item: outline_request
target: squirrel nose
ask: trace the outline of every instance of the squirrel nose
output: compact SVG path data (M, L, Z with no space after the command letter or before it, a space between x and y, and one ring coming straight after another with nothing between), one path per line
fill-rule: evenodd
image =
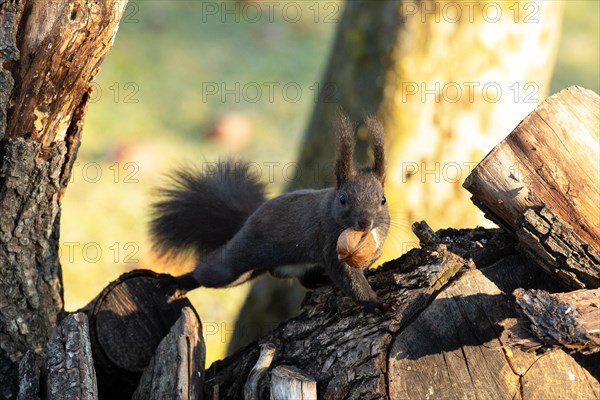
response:
M354 228L359 231L367 231L371 229L373 225L373 221L370 219L366 218L363 218L356 220Z

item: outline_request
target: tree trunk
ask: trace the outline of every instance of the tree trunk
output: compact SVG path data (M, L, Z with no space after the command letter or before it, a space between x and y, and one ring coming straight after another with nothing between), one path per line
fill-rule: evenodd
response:
M49 334L63 314L62 283L58 252L60 201L68 182L79 144L83 118L89 101L90 84L98 71L100 63L111 46L122 14L127 2L119 0L100 2L81 0L45 2L10 0L0 4L0 112L0 268L2 272L0 276L0 398L15 398L18 390L17 378L19 361L29 351L39 355L44 354Z
M410 224L424 214L433 226L470 227L490 223L475 209L467 204L468 195L460 186L476 163L547 95L559 39L563 5L561 1L545 2L444 2L426 0L421 2L403 1L398 4L397 11L405 22L404 28L398 30L393 48L389 52L389 64L384 77L384 97L378 111L385 128L390 163L386 188L391 215L401 227L390 232L396 239L388 240L384 259L393 258L413 243Z
M360 122L365 114L373 114L377 112L383 99L384 78L389 65L389 51L393 47L398 31L405 28L405 23L397 8L401 2L394 0L376 1L361 0L357 1L346 1L344 11L341 17L327 67L319 87L319 95L305 134L298 163L300 171L310 171L315 173L304 173L293 181L290 189L327 187L336 184L333 172L334 158L334 124L338 110L343 109L353 121ZM360 135L355 154L359 162L366 162L368 144L366 135Z
M379 2L365 1L347 1L341 17L329 62L320 86L319 96L308 125L299 160L299 170L305 171L292 188L333 186L333 123L337 109L343 108L355 122L360 122L365 113L375 113L383 121L388 152L387 197L395 224L392 230L395 239L388 241L382 260L393 259L415 245L409 224L425 214L435 226L465 227L486 223L479 212L465 203L468 195L459 187L467 174L486 153L545 97L549 86L559 39L563 4L559 2L528 2L503 3L484 1L476 3L384 0ZM357 158L361 162L367 160L367 135L359 128Z
M463 185L473 194L473 202L491 218L519 238L522 250L536 264L562 281L572 289L600 287L600 149L598 126L600 115L600 98L592 91L577 87L570 87L548 98L521 122L506 139L496 146L473 171Z

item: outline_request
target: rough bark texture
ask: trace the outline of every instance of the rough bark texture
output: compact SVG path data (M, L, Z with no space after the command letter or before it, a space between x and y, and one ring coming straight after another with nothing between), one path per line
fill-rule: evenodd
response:
M558 277L568 286L575 288L595 288L600 287L600 255L597 251L598 243L591 245L581 240L579 236L573 232L572 226L555 215L550 208L543 206L528 209L524 212L521 225L516 231L516 235L521 244L520 249L525 254L539 266L550 273Z
M51 331L59 320L63 309L61 273L57 253L58 246L60 198L68 182L77 151L83 118L88 103L90 85L105 54L111 47L126 1L112 0L101 2L82 0L43 2L39 1L9 0L0 4L0 154L0 328L0 397L15 398L18 390L17 378L19 361L27 351L42 354Z
M155 355L141 377L140 382L132 398L134 400L159 400L166 399L181 400L194 399L201 400L204 376L205 350L202 334L202 328L199 320L194 310L187 307L182 309L180 317L156 349Z
M600 98L594 92L578 87L570 87L548 98L520 123L507 138L495 147L467 178L464 185L473 195L473 202L485 212L487 216L516 234L524 251L536 264L557 277L572 288L594 288L600 286L600 210L598 203L600 196L600 143L598 127L600 115Z
M94 362L96 367L100 396L104 398L119 399L129 399L136 389L143 372L150 364L158 346L180 316L184 307L191 307L191 303L178 291L174 290L172 277L144 270L136 270L123 275L106 287L98 297L89 305L85 307L90 316L90 332Z
M560 350L541 356L504 348L507 328L515 323L516 313L511 294L517 287L541 287L547 290L557 289L542 273L531 269L514 248L516 244L506 233L481 230L461 232L449 230L437 233L440 243L414 250L368 274L369 282L391 309L382 315L368 314L331 286L312 292L307 298L299 315L281 325L260 341L274 344L277 350L271 366L292 365L316 379L318 399L426 398L534 399L541 398L594 398L600 395L598 364L589 372ZM244 384L259 355L259 345L251 344L225 360L216 362L206 371L205 398L238 398L242 396ZM259 385L260 398L268 398L270 379L265 379Z
M90 342L88 319L84 313L74 313L65 318L53 332L48 343L47 356L47 398L57 400L95 400L98 396L98 392Z
M58 258L58 217L59 207L56 197L60 179L60 172L65 153L64 143L51 148L46 161L38 160L42 145L16 138L4 148L5 151L0 180L0 263L2 270L0 277L0 396L11 397L16 395L18 362L28 350L41 354L44 352L47 340L63 309L61 276Z
M19 388L17 398L19 400L26 400L37 399L41 397L41 391L40 389L41 381L40 377L43 363L43 357L37 354L32 351L28 351L22 358L19 364Z
M600 289L589 290L584 289L571 292L550 294L542 290L529 290L517 289L514 294L522 316L511 330L510 344L518 346L526 350L537 350L544 346L548 348L561 346L569 350L578 351L584 354L592 354L600 351Z

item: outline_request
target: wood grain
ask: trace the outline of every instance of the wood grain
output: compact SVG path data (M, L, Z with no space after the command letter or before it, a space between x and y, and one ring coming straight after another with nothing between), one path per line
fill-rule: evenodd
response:
M181 316L162 340L156 350L155 355L141 377L140 382L131 400L156 400L169 399L176 400L201 399L204 376L205 350L202 334L202 326L194 310L188 307L181 309Z
M271 373L270 395L272 400L286 400L290 399L303 400L317 400L317 389L315 380L303 372L292 366L279 365Z
M574 86L549 97L521 122L506 139L496 146L472 172L463 185L473 194L473 202L484 211L490 219L522 238L521 243L533 260L548 271L559 275L560 279L573 288L597 287L600 280L600 178L600 97L592 91ZM546 209L547 218L538 218L538 223L533 222L534 213L541 215L541 209ZM580 257L585 265L578 270L573 265L579 262ZM546 240L549 232L553 234L552 240ZM540 231L540 223L548 226ZM558 270L569 271L561 275Z

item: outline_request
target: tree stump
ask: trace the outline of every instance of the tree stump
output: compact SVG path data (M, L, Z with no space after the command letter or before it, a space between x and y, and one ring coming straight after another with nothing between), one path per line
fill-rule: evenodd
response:
M600 140L599 135L600 97L592 91L573 86L549 97L520 123L507 138L494 148L472 172L463 185L473 194L472 200L489 218L519 237L521 249L534 263L555 276L572 289L600 287L600 175Z
M97 373L100 396L115 399L129 399L136 389L143 372L149 366L159 344L168 333L179 318L185 306L192 309L192 305L182 293L174 289L173 281L170 275L159 274L145 270L136 270L123 275L106 287L92 303L85 307L90 319L90 334L94 361Z

